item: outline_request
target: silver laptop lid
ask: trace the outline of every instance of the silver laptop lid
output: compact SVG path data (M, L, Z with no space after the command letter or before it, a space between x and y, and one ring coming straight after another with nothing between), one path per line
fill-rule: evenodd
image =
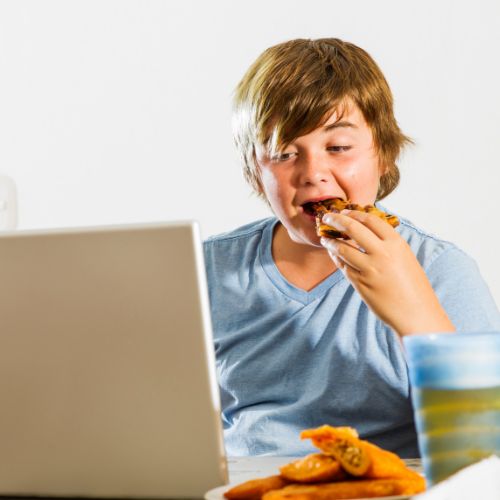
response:
M196 222L172 223L0 234L0 442L0 494L109 497L200 497L208 490L227 481L220 420L220 409L201 241Z

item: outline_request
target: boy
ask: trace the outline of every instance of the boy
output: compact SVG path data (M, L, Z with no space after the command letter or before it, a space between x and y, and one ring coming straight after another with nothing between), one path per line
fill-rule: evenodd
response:
M404 219L396 230L371 214L354 211L324 216L323 221L348 234L350 240L320 239L316 234L314 217L305 212L303 204L337 196L361 205L372 204L388 195L398 185L399 173L396 162L401 149L409 141L395 122L391 92L378 66L364 50L337 39L296 40L269 48L255 61L239 84L234 98L234 134L248 183L269 205L275 217L256 222L204 242L227 451L229 455L301 455L312 451L311 445L298 439L300 430L325 424L356 427L362 437L406 457L418 457L406 364L399 338L416 333L500 329L500 314L474 262L454 245L423 232Z

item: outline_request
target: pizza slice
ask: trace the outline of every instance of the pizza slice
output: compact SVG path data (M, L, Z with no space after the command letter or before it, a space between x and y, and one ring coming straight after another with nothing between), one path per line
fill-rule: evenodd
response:
M388 223L393 227L399 226L399 221L396 216L386 213L380 210L373 205L368 205L362 206L337 197L315 202L308 202L303 205L305 212L315 216L316 220L316 231L318 236L322 237L346 239L350 239L348 235L322 222L322 218L325 214L330 212L339 213L344 209L361 211L375 215Z

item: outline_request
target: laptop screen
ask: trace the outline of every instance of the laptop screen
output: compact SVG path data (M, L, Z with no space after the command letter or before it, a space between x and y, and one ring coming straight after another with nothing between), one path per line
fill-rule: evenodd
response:
M195 222L172 223L9 233L0 236L0 397L2 404L0 432L0 494L120 497L198 497L211 488L224 484L227 480L205 273L199 230Z

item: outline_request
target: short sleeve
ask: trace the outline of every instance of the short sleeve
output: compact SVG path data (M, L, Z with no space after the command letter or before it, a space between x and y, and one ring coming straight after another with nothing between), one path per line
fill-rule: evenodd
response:
M441 304L458 331L483 331L500 329L500 313L486 283L482 277L475 261L465 253L456 247L452 247L447 249L432 261L430 265L425 270Z

